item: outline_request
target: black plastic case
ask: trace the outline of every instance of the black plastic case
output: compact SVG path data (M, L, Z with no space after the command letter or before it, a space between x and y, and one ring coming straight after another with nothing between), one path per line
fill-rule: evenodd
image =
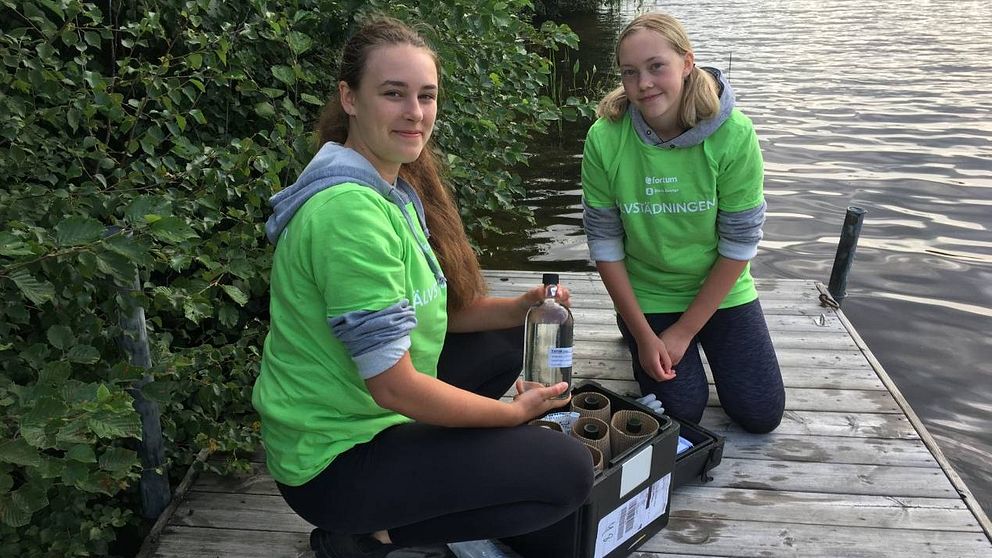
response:
M622 558L631 553L668 523L671 492L674 484L676 462L675 457L680 424L667 417L654 415L659 421L659 431L647 441L612 458L604 470L596 477L592 491L586 501L576 512L559 522L539 531L502 540L524 558ZM621 396L593 382L586 382L573 388L573 395L596 390L610 398L612 410L630 409L651 413L650 409L628 397Z
M673 480L673 489L695 482L705 483L713 479L708 473L721 462L724 448L724 437L716 434L700 425L675 417L670 417L680 424L680 436L692 443L693 447L676 457L675 472Z

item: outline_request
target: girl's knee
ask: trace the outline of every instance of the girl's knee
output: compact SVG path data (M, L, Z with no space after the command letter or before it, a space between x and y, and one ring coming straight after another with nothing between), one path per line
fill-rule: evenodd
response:
M551 497L555 504L564 509L573 510L579 507L587 498L593 486L594 474L592 456L587 447L580 442L572 438L562 436L560 447L556 448L557 458L553 473L554 485Z
M750 418L737 421L744 430L753 434L764 434L769 433L776 429L780 424L783 417L782 413L766 417Z

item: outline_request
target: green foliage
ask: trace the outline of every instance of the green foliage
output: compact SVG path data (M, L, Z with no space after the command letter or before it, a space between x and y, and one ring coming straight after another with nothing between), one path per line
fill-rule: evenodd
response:
M548 23L537 30L527 22L529 3L522 0L401 3L316 0L223 2L219 0L88 2L77 0L0 0L0 177L0 500L0 556L84 556L113 554L116 535L140 525L135 487L142 468L135 450L142 432L129 390L147 372L155 378L142 392L160 403L170 471L180 475L201 447L230 453L229 467L246 467L242 456L256 447L258 424L249 401L267 323L267 282L271 251L263 239L268 197L292 180L312 154L310 129L317 112L335 85L336 53L357 15L351 5L432 23L423 29L439 49L443 65L442 106L437 138L446 155L468 225L483 230L489 222L474 215L513 208L521 182L506 169L526 161L526 140L563 116L563 108L547 94L553 52L577 43L569 29ZM146 372L129 364L119 348L121 316L138 304L145 309L155 366ZM587 105L573 99L564 110L567 117L589 112ZM120 289L137 278L140 289Z

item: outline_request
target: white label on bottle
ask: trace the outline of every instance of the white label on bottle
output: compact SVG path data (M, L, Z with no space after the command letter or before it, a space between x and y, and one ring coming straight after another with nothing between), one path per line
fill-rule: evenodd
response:
M598 526L594 558L602 558L611 552L662 515L667 510L670 490L671 473L669 473L601 519Z
M549 349L548 360L548 366L551 368L557 368L572 367L572 355L573 351L572 347L553 347Z

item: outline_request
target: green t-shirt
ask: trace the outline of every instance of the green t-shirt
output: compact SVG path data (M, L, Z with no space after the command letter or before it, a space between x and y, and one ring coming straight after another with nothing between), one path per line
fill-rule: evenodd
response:
M635 296L644 313L682 312L690 305L718 256L717 211L736 212L755 208L763 202L763 164L757 138L750 120L735 108L726 121L700 144L681 148L662 148L645 144L634 129L629 112L616 123L601 117L589 130L585 143L582 167L582 184L585 203L594 208L618 208L624 230L624 261ZM721 308L733 307L755 299L757 295L747 266L721 304Z
M419 372L434 376L447 327L446 290L440 286L399 208L369 187L347 182L322 191L304 203L282 233L275 250L271 276L271 325L265 342L260 375L254 386L252 401L260 415L269 471L278 482L297 487L316 477L337 455L368 441L385 428L412 420L376 405L344 345L332 334L327 318L361 310L378 311L407 298L415 308L417 325L410 333L412 363ZM417 225L416 236L424 241L423 230ZM416 216L412 204L406 208Z

